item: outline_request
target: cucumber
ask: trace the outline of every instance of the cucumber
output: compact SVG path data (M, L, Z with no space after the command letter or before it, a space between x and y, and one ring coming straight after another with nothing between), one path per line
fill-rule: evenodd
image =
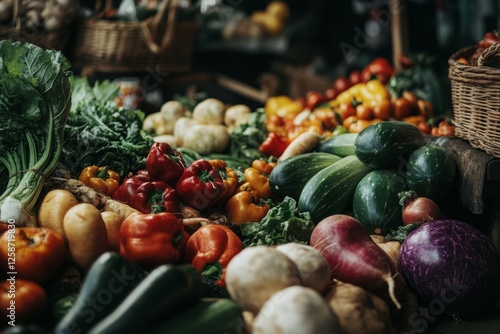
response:
M404 175L395 170L384 169L386 170L375 170L367 174L358 184L355 191L353 199L353 216L360 221L371 234L377 234L386 235L392 230L403 224L402 217L402 209L400 204L398 195L400 192L407 191L408 187Z
M53 334L80 333L87 333L90 328L113 311L125 298L144 278L146 274L142 268L126 260L116 252L107 252L100 256L92 265L87 273L78 296L74 304L61 320L57 324Z
M401 121L384 121L369 126L360 132L355 140L354 146L355 154L359 160L375 169L384 169L404 167L406 164L411 153L425 144L425 138L419 129L415 126L409 123Z
M242 315L243 310L235 301L227 298L220 299L203 299L195 305L168 319L148 332L150 334L161 334L165 333L174 334L191 334L195 333L212 334L229 334L244 333L246 329L245 322Z
M355 154L354 145L355 140L359 133L343 133L345 134L340 134L333 137L323 142L317 147L316 151L330 153L342 157L346 157L346 156Z
M89 334L134 333L144 333L170 315L177 311L184 309L196 303L201 299L202 291L201 275L195 270L193 266L185 264L181 265L164 264L154 269L122 302L112 313L98 323L88 332Z
M325 168L313 176L306 184L300 196L298 203L298 208L300 212L309 212L315 223L331 215L341 213L347 209L352 203L353 196L356 186L363 177L374 169L361 162L355 155L349 155L336 162L330 166Z
M455 162L443 147L433 144L428 144L413 152L409 159L406 174L407 181L410 189L415 191L419 196L429 198L435 201L443 199L449 192L454 182L456 171L456 166Z
M314 175L321 170L340 160L341 157L329 153L319 152L312 152L291 157L277 164L269 176L269 184L273 193L283 198L289 196L297 201L307 181Z

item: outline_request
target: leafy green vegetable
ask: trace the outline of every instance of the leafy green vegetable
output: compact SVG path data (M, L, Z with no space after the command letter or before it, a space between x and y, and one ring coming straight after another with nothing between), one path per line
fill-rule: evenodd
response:
M249 165L250 165L252 161L263 157L258 148L262 142L267 138L267 131L265 127L265 121L266 117L264 112L262 109L258 109L250 114L248 121L236 127L230 135L231 140L230 145L229 152L231 156L238 158L244 161Z
M264 218L259 222L244 223L240 227L243 238L243 245L246 247L260 245L276 245L294 242L306 244L308 243L312 232L315 226L308 212L297 213L297 202L292 198L287 196L280 204L270 209Z
M71 106L70 63L60 51L46 50L31 44L5 40L0 42L0 150L2 154L0 158L0 219L5 220L14 219L17 226L36 226L36 204L43 187L45 179L55 168L61 156L63 145L63 131Z
M109 84L97 82L92 89L86 80L76 80L72 82L78 87L74 90L73 101L78 104L71 110L64 132L65 143L61 160L61 167L69 171L72 177L77 177L83 168L90 165L107 166L117 172L123 177L132 172L145 168L145 161L154 139L142 129L144 115L143 111L117 107L114 101L117 91ZM110 93L114 90L115 94Z

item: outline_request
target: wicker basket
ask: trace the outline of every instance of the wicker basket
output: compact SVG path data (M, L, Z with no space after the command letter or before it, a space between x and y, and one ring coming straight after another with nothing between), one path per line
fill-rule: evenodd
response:
M481 149L495 156L500 158L500 68L491 67L486 64L497 63L500 50L500 41L487 48L479 58L476 66L470 66L458 63L457 60L462 57L467 59L474 53L475 45L460 50L451 56L448 62L449 66L449 77L451 81L451 94L456 136L470 142L471 146Z
M77 21L73 66L82 69L82 74L90 74L94 72L157 72L161 71L174 72L181 72L188 71L191 67L191 58L197 27L196 21L178 22L176 16L178 0L164 0L156 15L143 21L117 21L102 19L97 17Z
M333 80L329 77L325 76L321 76L313 73L305 68L299 67L286 66L282 66L281 71L285 76L287 80L287 95L293 98L306 97L307 92L314 91L323 92L332 86Z
M22 9L22 0L15 0L13 4L13 17L11 26L0 26L0 40L5 40L18 41L30 43L46 49L53 49L63 51L66 49L71 34L72 26L67 26L56 32L48 32L41 30L28 28L23 24Z

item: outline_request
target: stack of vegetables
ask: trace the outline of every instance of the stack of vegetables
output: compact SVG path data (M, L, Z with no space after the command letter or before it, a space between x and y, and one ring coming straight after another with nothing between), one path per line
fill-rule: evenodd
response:
M191 107L180 101L168 101L159 113L146 117L139 111L116 107L113 101L118 89L108 82L97 82L92 88L85 79L71 77L65 59L58 53L20 44L0 43L0 81L10 88L3 91L0 113L9 121L3 129L2 143L10 152L0 171L7 173L1 189L6 199L14 188L30 189L16 178L20 168L32 169L40 179L29 206L20 199L22 208L31 214L31 220L2 216L0 244L0 264L2 275L0 302L5 334L14 327L46 333L116 333L145 331L149 333L244 333L383 333L423 331L439 316L472 317L493 311L500 296L500 262L498 251L484 233L439 207L442 200L452 191L457 173L454 161L443 147L426 142L424 134L412 123L393 119L371 123L358 132L338 133L334 99L326 106L304 109L301 103L281 96L269 100L263 109L252 111L242 105L228 107L216 99L205 99ZM27 115L50 111L56 114L47 116L50 125L60 118L57 135L46 135L52 142L38 141L47 132L19 122L13 108ZM48 166L40 167L37 144L58 149ZM12 142L7 135L7 130L29 131L26 143ZM43 71L30 72L31 64L43 60L54 75L38 78ZM188 136L207 132L214 128L212 141L201 145ZM39 91L36 107L17 96ZM50 87L56 87L60 95L51 100ZM382 84L370 79L363 87L374 85L382 89ZM296 133L286 132L285 123L295 127ZM29 147L34 149L29 158L22 157ZM300 113L306 122L297 124L296 119ZM272 120L282 122L271 131ZM222 130L224 141L217 140Z

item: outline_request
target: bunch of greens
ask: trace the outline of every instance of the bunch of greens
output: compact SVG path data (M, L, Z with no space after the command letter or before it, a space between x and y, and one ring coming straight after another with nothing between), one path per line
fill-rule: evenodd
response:
M230 143L229 154L233 157L241 159L245 161L249 164L256 159L262 158L262 155L259 149L260 144L267 138L267 131L265 127L265 121L266 117L264 111L261 109L257 109L256 111L252 112L248 119L248 121L236 127L230 135Z
M43 187L45 179L51 174L60 158L63 147L63 130L71 107L70 63L59 51L46 50L33 45L5 40L0 42L0 153L0 219L6 221L13 218L17 226L36 226L36 204Z
M60 163L61 167L69 171L72 177L78 177L82 169L90 165L107 166L117 172L123 177L129 173L145 168L145 161L154 139L142 129L144 115L143 111L117 107L114 100L118 91L117 86L108 81L96 82L92 88L85 78L79 78L72 81L72 99L73 103L67 123L64 130L64 148Z
M311 216L308 212L298 213L296 201L293 198L286 196L283 201L276 206L270 209L264 218L259 222L251 222L243 224L240 227L243 238L243 245L246 247L260 245L276 245L294 242L306 244L308 243L312 232L315 226L312 220Z

